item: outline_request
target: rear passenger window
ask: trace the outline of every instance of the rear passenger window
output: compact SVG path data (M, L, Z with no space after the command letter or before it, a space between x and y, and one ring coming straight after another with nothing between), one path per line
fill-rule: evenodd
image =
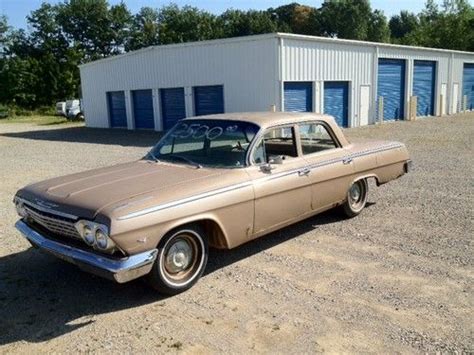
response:
M327 150L337 148L337 144L333 139L324 125L317 123L313 123L309 124L304 124L299 126L299 130L302 148L302 151L304 155L315 153Z

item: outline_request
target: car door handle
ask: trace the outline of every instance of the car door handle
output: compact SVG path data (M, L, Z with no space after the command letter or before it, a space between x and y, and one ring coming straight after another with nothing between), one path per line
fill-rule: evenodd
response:
M309 175L310 171L310 169L306 168L303 169L298 171L298 175L301 176L305 176Z
M347 157L342 160L343 164L347 165L348 164L352 163L353 159L352 157Z

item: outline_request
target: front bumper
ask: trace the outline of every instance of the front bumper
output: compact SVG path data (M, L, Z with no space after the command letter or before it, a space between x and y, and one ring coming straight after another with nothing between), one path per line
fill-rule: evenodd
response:
M33 229L21 220L16 222L15 226L32 245L57 257L78 266L82 270L86 271L105 278L113 280L119 283L124 283L142 276L150 272L157 255L157 248L138 254L119 259L114 259L60 243L47 238Z

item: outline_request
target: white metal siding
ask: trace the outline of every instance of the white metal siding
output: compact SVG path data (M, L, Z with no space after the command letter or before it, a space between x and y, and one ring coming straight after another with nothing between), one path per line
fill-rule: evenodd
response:
M282 62L282 81L310 81L317 82L316 86L321 90L323 81L349 81L349 107L348 111L349 119L349 126L357 126L359 122L360 87L369 85L371 90L373 90L372 83L373 74L372 65L372 59L375 51L372 47L294 39L287 39L283 39ZM316 99L315 107L321 112L324 106L322 93L320 92ZM372 103L369 108L370 113L376 108Z
M204 85L224 85L224 104L226 112L251 111L267 111L274 103L279 111L283 108L283 89L285 81L309 81L313 83L313 109L317 112L322 112L324 106L323 81L349 81L349 126L358 126L360 122L360 108L361 86L370 97L368 123L374 123L376 116L378 58L405 59L406 63L405 118L407 114L413 86L413 64L415 60L437 61L435 93L435 114L439 114L441 87L446 83L447 91L446 105L448 113L452 113L453 87L458 84L458 102L455 106L460 107L462 98L461 91L462 86L463 66L464 62L474 63L474 54L451 51L323 38L285 34L271 34L256 36L149 48L85 65L80 67L86 119L87 125L93 127L108 127L106 91L124 90L127 98L132 90L153 88L154 102L159 103L158 88L184 87L187 116L193 115L192 87ZM128 116L129 128L133 128L133 118ZM161 116L155 126L161 128ZM130 116L131 108L127 106L127 112ZM364 102L365 110L368 102Z
M106 96L106 91L148 89L179 87L190 87L204 85L224 85L224 104L226 113L240 111L244 108L248 111L268 111L273 104L277 104L277 56L277 39L274 37L254 40L209 43L183 46L160 47L136 52L132 54L93 63L81 67L81 77L87 126L95 127L108 127Z

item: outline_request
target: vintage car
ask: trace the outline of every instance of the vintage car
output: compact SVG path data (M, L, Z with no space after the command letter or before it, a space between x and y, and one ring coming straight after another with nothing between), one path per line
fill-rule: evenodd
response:
M266 112L221 114L188 118L178 122L145 157L140 160L56 178L32 184L19 190L13 200L20 218L16 225L17 229L35 246L74 264L87 271L122 283L145 276L151 286L163 293L175 294L190 288L202 275L208 259L208 246L229 249L321 212L338 206L349 218L359 214L367 203L368 179L374 179L378 186L409 172L411 162L406 148L402 143L377 141L357 144L349 143L331 116L308 113L276 113Z

